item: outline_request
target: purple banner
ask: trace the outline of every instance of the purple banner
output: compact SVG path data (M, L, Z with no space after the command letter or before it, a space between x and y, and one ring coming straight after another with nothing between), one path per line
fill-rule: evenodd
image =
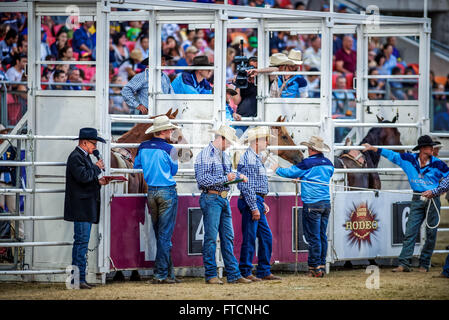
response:
M153 228L146 203L146 197L113 197L111 204L111 246L110 255L117 269L149 268L153 266L156 248ZM199 207L199 196L179 196L178 211L172 242L172 256L175 267L202 266L201 245L203 231L202 226L202 216ZM294 196L281 196L279 197L266 197L266 203L271 207L267 217L273 236L273 252L271 262L277 261L281 263L294 263L295 259L293 226L295 201ZM242 240L241 225L241 216L237 206L238 197L233 197L231 201L235 239L235 256L239 259ZM307 252L298 252L298 262L305 262L307 258ZM299 206L303 206L300 199ZM253 261L257 263L257 256ZM297 240L302 241L302 236ZM302 249L301 243L298 248ZM301 219L299 214L299 224Z

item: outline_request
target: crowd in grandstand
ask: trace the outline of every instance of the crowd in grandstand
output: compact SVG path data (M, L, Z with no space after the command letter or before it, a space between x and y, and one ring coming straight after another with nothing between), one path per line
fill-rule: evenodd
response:
M67 17L57 17L43 16L42 20L40 60L50 62L41 64L41 86L43 90L92 90L95 83L95 66L87 64L51 64L50 61L94 61L96 57L96 27L94 21L87 21L68 29L74 23L67 23ZM130 79L147 68L150 53L148 21L132 21L128 22L111 22L109 49L110 113L137 113L136 109L126 104L122 97L120 88L127 84ZM24 96L16 93L26 87L19 83L27 80L26 66L27 62L27 18L25 13L5 13L0 13L0 79L12 82L8 86L8 124L15 125L23 113ZM215 38L213 29L189 30L187 25L177 24L163 24L162 29L162 66L212 66L214 61ZM355 117L355 93L353 81L357 63L357 37L343 34L333 37L333 112L335 118ZM368 66L370 75L418 75L418 64L404 60L396 45L396 37L380 38L372 37L369 42ZM270 40L270 55L277 53L289 53L292 49L301 51L303 63L300 70L307 71L319 71L321 67L321 35L306 35L280 31L272 33ZM233 82L236 72L234 57L242 54L248 57L257 57L258 42L256 29L228 29L226 57L226 79L228 83ZM162 72L167 76L175 93L212 93L214 85L213 72L208 70L198 72L167 69ZM417 80L368 79L369 99L416 100L418 91ZM435 123L435 130L449 130L449 102L444 92L449 91L449 79L437 82L432 72L431 80L434 96L433 114L439 116ZM312 1L306 6L301 1L287 0L229 0L229 4L235 4L262 7L266 6L297 10L313 10L330 11L325 1ZM308 98L320 97L320 77L316 75L299 76L307 83ZM240 90L236 89L237 94L229 98L229 105L235 113L234 120L241 116L236 112L242 100ZM347 8L343 5L336 7L337 12L347 12ZM202 3L223 3L223 1L197 0ZM243 53L239 51L241 39L244 43ZM189 88L197 86L201 89L193 90Z

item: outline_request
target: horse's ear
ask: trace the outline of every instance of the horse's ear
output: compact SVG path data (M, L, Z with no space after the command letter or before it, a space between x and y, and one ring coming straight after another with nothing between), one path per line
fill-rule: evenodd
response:
M345 146L351 146L352 144L352 140L351 142L350 138L346 138L345 142Z
M175 109L177 110L172 114L171 115L171 116L173 119L176 118L177 115L179 111L179 109Z
M281 114L277 119L276 122L282 122L281 118L282 118Z
M285 122L286 116L284 116L282 120L281 121L281 122Z
M166 116L170 118L170 116L172 112L172 108L170 108L166 114Z
M397 114L393 119L392 122L392 123L396 123L396 122L398 118Z
M384 118L377 115L376 116L377 118L379 123L383 123L381 122L385 119Z

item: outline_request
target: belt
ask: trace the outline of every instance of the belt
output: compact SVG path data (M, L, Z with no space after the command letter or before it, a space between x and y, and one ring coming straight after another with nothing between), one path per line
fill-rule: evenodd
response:
M229 191L222 191L210 190L205 191L208 193L220 195L223 198L227 198L228 192Z

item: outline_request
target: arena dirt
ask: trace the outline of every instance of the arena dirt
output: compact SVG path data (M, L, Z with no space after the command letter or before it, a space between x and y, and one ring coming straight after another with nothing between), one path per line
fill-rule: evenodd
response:
M244 285L240 284L206 285L203 278L183 278L183 283L171 285L156 285L144 280L140 282L134 282L108 283L90 290L66 290L65 284L33 283L0 283L0 299L79 299L83 300L108 299L157 299L169 300L174 299L182 299L194 300L198 299L211 300L271 299L278 300L314 299L367 299L371 300L380 299L434 299L445 300L449 299L449 279L435 278L441 271L441 267L435 267L428 273L420 273L416 271L409 273L396 274L391 272L391 268L380 268L380 289L366 289L366 282L368 275L363 268L347 271L333 271L324 278L307 278L304 273L295 274L278 274L283 277L283 281L266 281Z

